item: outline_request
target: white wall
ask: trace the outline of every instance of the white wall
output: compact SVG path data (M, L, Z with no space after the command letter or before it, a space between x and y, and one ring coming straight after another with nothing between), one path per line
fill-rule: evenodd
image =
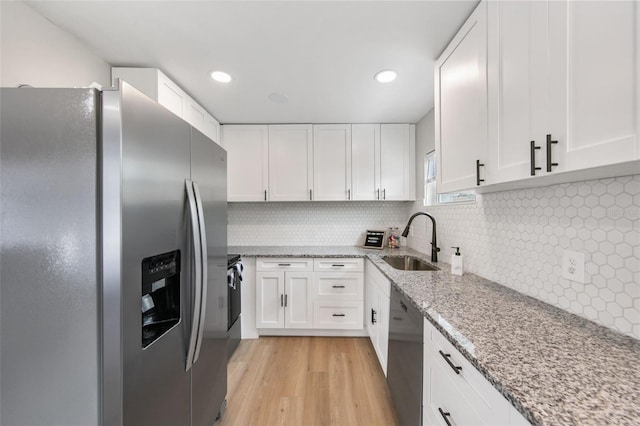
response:
M87 46L67 32L56 26L22 2L14 1L0 1L0 87L15 87L21 84L27 84L37 87L85 87L96 82L106 87L110 86L110 65L91 51Z
M438 244L442 249L440 259L448 263L453 252L450 246L460 246L465 258L466 270L636 338L640 337L640 175L562 184L531 189L515 190L479 195L475 204L424 207L421 201L416 201L410 211L426 210L435 216L437 222ZM584 253L586 260L586 284L578 283L561 278L562 251L566 249ZM417 170L422 168L423 155L434 148L433 112L424 117L417 126ZM408 238L407 245L426 254L430 251L431 226L426 219L417 218L412 227L415 236ZM417 181L417 188L423 188L423 182Z

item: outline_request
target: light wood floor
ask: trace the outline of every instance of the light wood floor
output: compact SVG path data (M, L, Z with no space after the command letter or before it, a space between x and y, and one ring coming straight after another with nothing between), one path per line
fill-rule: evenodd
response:
M384 375L379 365L373 348L368 338L311 337L260 337L259 339L242 341L228 364L228 404L226 413L214 426L248 426L289 425L296 426L329 425L362 426L377 425L392 426L397 425L396 413L390 396Z

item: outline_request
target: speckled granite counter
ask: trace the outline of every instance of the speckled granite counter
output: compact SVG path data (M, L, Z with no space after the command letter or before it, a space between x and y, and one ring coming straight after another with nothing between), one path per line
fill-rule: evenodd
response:
M421 311L506 398L534 425L610 425L640 425L640 341L627 337L557 308L475 275L467 273L461 277L450 275L449 264L437 263L441 270L426 272L394 270L380 258L390 251L367 250L357 247L263 247L242 246L229 248L229 252L258 257L367 257L403 293L418 307ZM408 254L428 260L427 256L410 249L393 250L391 254Z

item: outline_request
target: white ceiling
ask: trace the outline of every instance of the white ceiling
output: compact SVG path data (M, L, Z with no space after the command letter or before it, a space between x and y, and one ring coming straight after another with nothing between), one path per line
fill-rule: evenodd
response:
M223 123L305 123L416 122L433 107L433 69L434 61L479 1L465 1L162 1L28 1L31 6L54 23L76 35L106 61L115 66L158 67ZM381 84L372 79L375 72L388 68L395 69L399 75L395 83ZM215 69L227 71L235 80L224 86L210 79L208 74ZM273 92L287 95L288 103L274 103L267 98Z

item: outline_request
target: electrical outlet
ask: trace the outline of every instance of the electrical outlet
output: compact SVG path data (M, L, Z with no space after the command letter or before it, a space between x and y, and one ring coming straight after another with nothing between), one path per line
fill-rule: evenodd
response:
M585 283L585 258L584 253L576 252L568 250L563 250L562 269L562 274L563 278L580 283Z

